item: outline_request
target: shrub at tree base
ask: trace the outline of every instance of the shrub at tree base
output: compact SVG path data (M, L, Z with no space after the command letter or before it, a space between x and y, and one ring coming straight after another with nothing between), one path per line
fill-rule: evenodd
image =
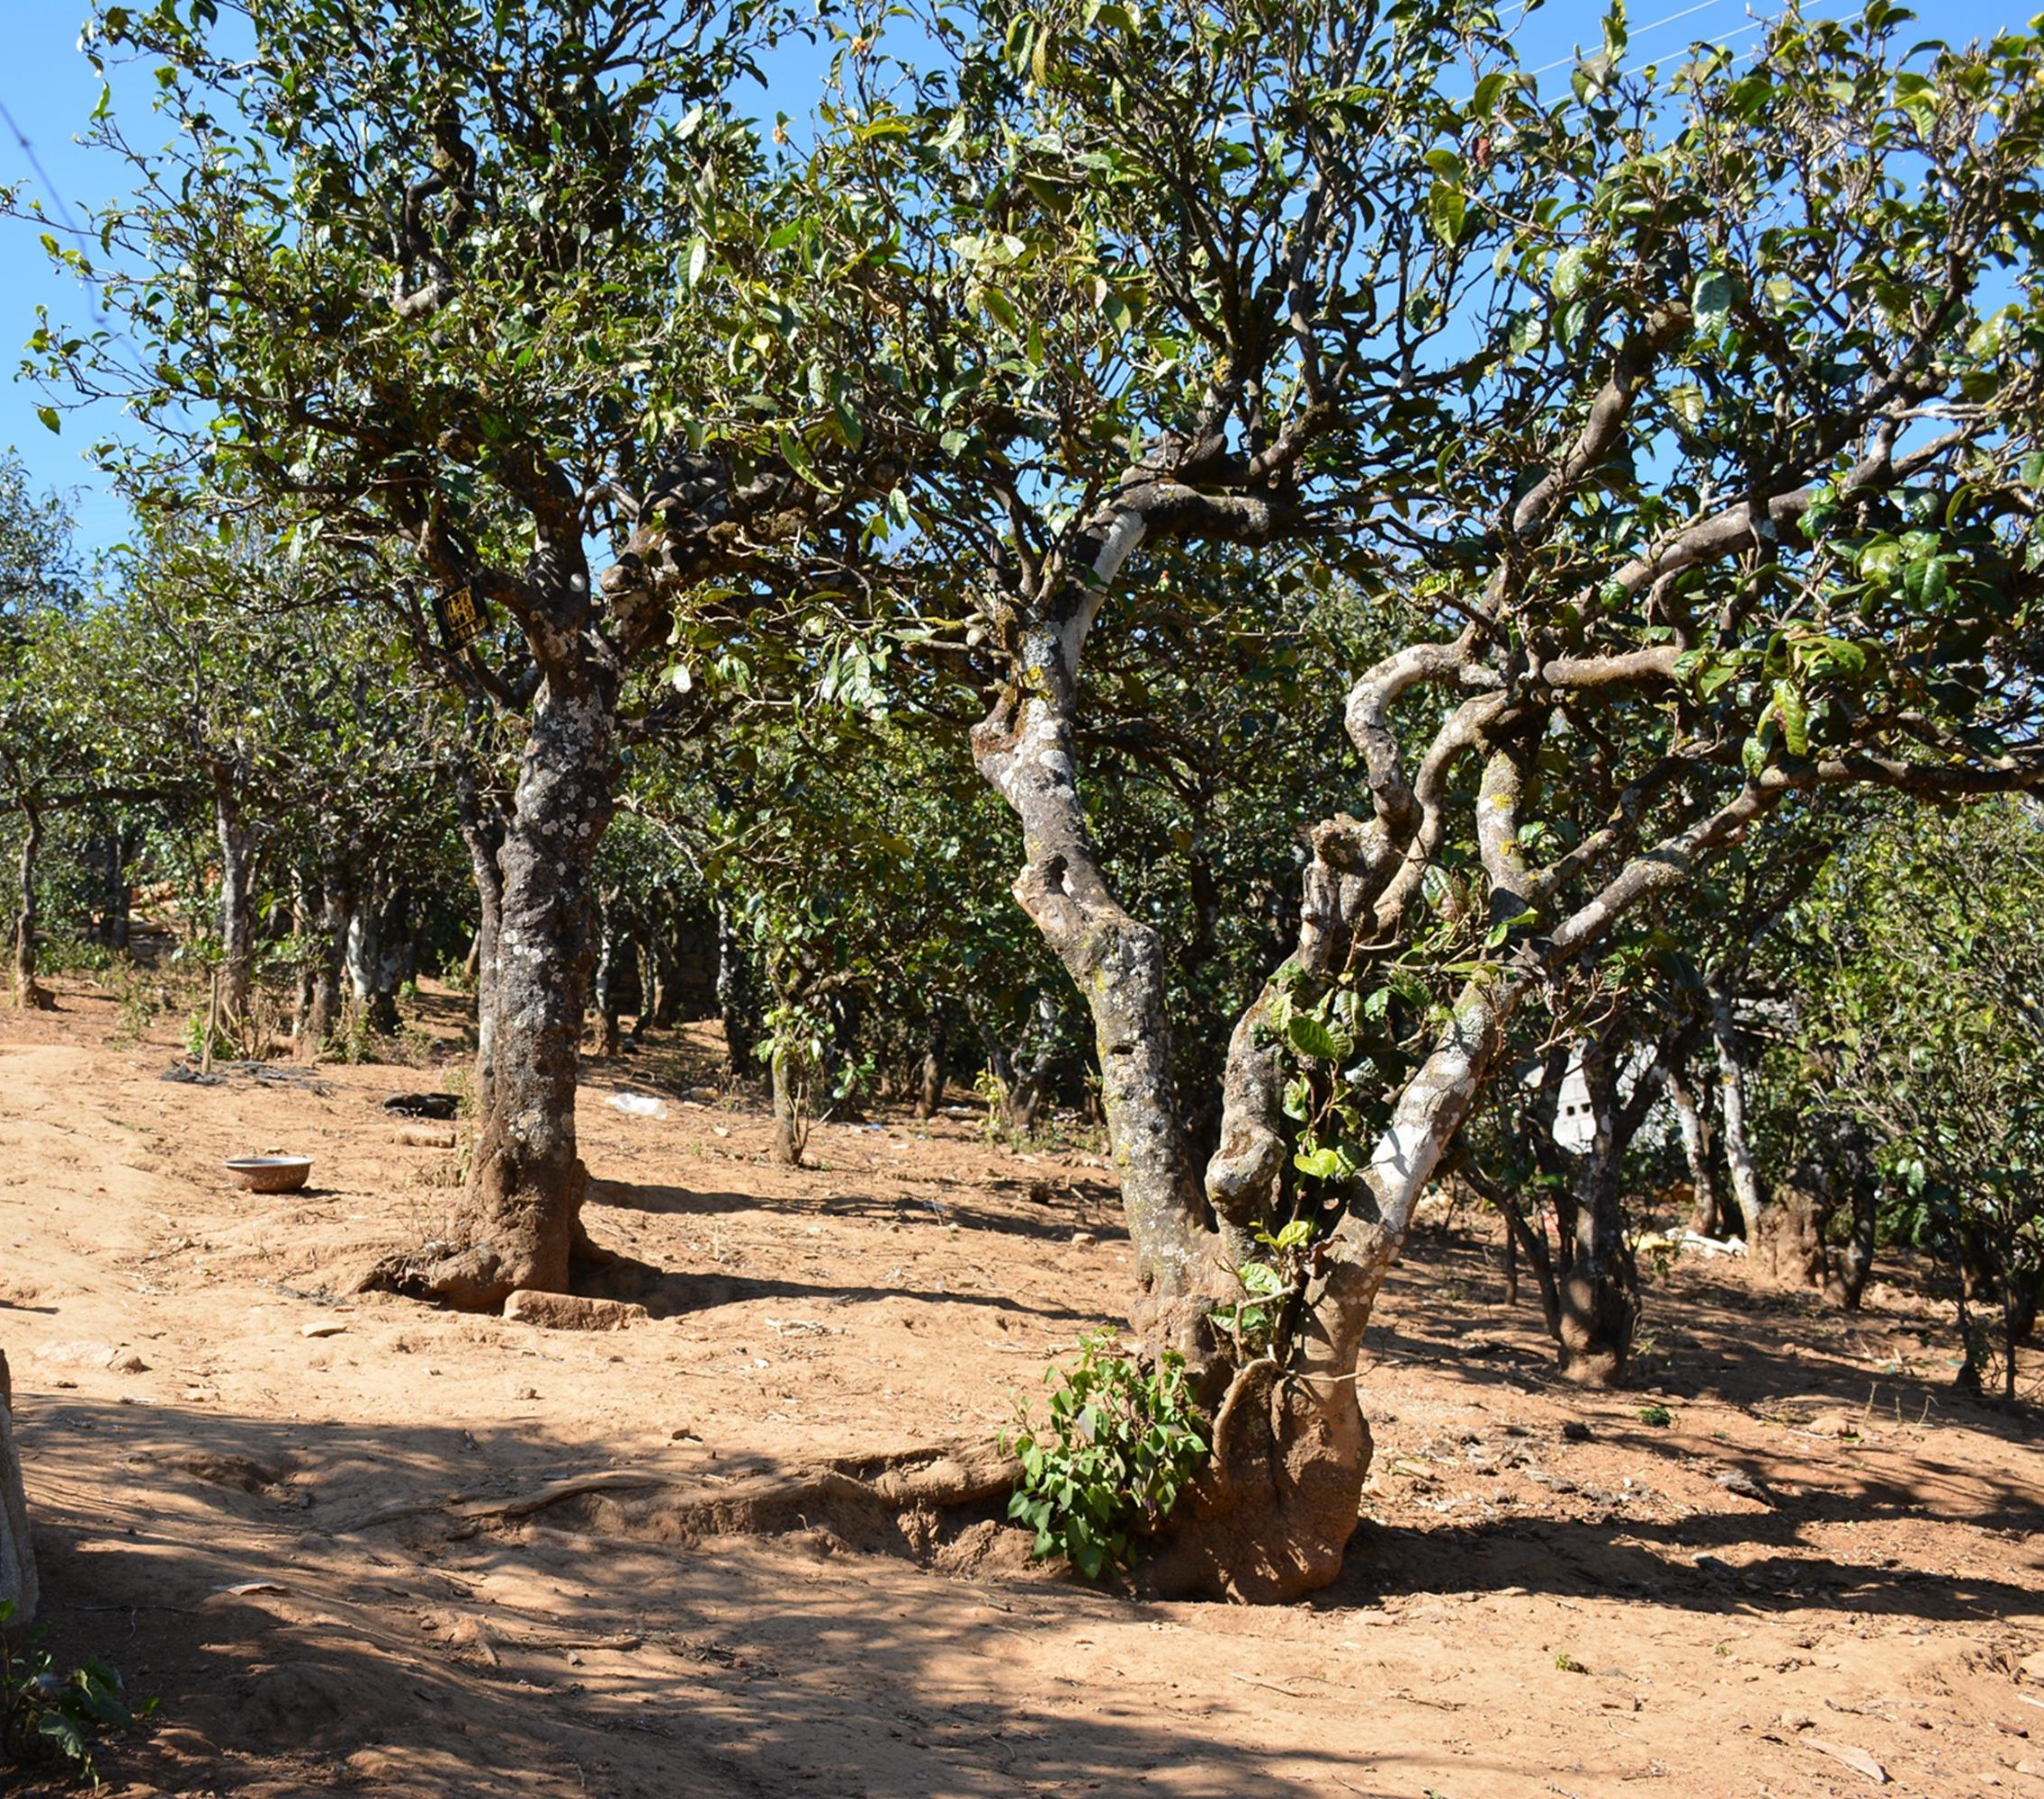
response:
M1169 1353L1148 1369L1114 1352L1115 1338L1103 1333L1082 1337L1077 1364L1045 1373L1055 1384L1043 1436L1025 1427L1009 1445L1021 1460L1024 1475L1009 1504L1009 1516L1034 1527L1038 1558L1062 1552L1087 1580L1130 1562L1135 1539L1161 1524L1207 1454L1181 1357Z

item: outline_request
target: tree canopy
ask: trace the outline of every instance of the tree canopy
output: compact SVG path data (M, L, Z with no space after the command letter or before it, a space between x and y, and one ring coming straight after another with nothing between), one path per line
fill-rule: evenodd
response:
M1546 96L1476 0L1061 0L797 9L775 0L427 0L396 30L380 0L162 0L99 12L87 48L157 69L168 148L102 109L93 133L135 184L63 258L118 326L38 331L31 353L58 403L118 398L157 439L126 462L138 532L76 606L57 511L0 491L0 557L22 566L4 653L29 669L40 617L93 650L90 797L213 813L219 930L240 1016L256 938L291 936L308 1040L327 1035L342 975L388 1000L391 943L461 935L476 989L477 1130L466 1189L429 1245L390 1257L377 1284L480 1310L592 1259L574 1108L586 1013L606 1054L689 987L743 1069L766 1068L792 1159L811 1108L915 1091L926 1110L974 1056L1013 1129L1094 1086L1136 1254L1131 1318L1152 1361L1179 1356L1212 1452L1174 1512L1162 1578L1192 1589L1278 1596L1331 1578L1369 1457L1351 1378L1376 1293L1430 1185L1455 1175L1493 1195L1529 1256L1571 1374L1621 1378L1638 1309L1626 1189L1666 1096L1699 1189L1716 1179L1694 1070L1717 1055L1720 1145L1748 1238L1761 1237L1772 1007L1856 1095L1850 1159L1946 1206L1939 1230L2016 1319L2035 1284L2034 1167L2027 1100L1979 1058L2032 1027L2017 917L2033 868L1972 834L1913 849L1915 812L2042 788L2044 45L2013 31L1962 49L1920 41L1887 0L1842 22L1785 13L1748 56L1709 47L1641 67L1617 4L1563 94ZM766 59L800 40L830 58L809 117L763 130L750 109ZM1564 1082L1590 1109L1580 1154L1554 1140ZM1830 961L1806 989L1772 946L1816 941ZM1871 1022L1893 995L1935 986L1901 1030ZM47 672L4 677L26 706L68 690ZM428 900L465 868L458 927ZM1983 1001L1956 974L1977 959L2002 971ZM19 910L35 941L32 820Z

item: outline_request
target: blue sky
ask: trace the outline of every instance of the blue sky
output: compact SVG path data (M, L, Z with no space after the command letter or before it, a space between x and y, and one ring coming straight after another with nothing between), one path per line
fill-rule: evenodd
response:
M101 91L98 79L76 46L85 8L79 0L0 0L8 54L0 65L0 183L29 182L48 204L50 183L76 214L109 196L121 172L75 143ZM121 430L118 416L67 417L61 436L49 434L35 416L43 396L28 381L8 380L41 303L59 320L77 325L88 319L86 295L50 269L31 227L0 220L0 443L18 448L38 486L74 491L83 548L92 551L117 540L124 528L121 508L83 454L93 437ZM1669 58L1694 39L1751 42L1762 13L1734 0L1636 0L1632 7L1632 63ZM1596 45L1603 0L1550 0L1517 27L1526 66L1543 71L1544 83L1564 80L1573 45ZM2025 23L2038 0L1947 0L1933 8L1918 7L1924 31L1958 40ZM760 99L760 113L769 117L775 104L797 112L820 58L804 49L796 60L767 71L775 91ZM152 124L140 90L130 88L136 102L120 109L133 135L146 140ZM1856 0L1808 5L1813 15L1841 16L1856 9Z

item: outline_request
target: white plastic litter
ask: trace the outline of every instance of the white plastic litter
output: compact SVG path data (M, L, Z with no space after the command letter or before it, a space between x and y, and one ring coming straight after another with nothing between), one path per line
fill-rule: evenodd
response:
M1672 1240L1679 1248L1708 1255L1739 1257L1747 1254L1747 1245L1739 1239L1716 1240L1686 1229L1679 1229L1671 1234Z
M666 1118L667 1107L664 1102L655 1096L623 1092L613 1095L609 1103L614 1108L629 1114L656 1118Z

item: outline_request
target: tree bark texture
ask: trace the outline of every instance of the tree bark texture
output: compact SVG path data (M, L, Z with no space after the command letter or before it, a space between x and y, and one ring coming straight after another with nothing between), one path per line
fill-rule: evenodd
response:
M1849 1219L1843 1242L1825 1244L1824 1280L1827 1302L1849 1311L1859 1308L1875 1257L1880 1185L1869 1140L1863 1127L1850 1118L1842 1123L1836 1138L1838 1155L1833 1185L1842 1184Z
M594 978L594 999L598 1032L597 1054L605 1059L615 1059L623 1048L620 1023L621 1006L618 987L619 943L614 908L614 893L597 898L596 926L597 950Z
M474 1098L479 1117L490 1110L493 1085L493 1069L500 997L503 877L499 858L505 837L501 815L482 799L471 776L463 775L459 791L459 822L477 891L480 921L471 952L475 971L475 1008L477 1038Z
M1751 1251L1757 1247L1764 1226L1765 1201L1747 1132L1745 1075L1732 997L1723 986L1711 989L1712 1033L1718 1064L1723 1140L1734 1196L1743 1221L1744 1237Z
M10 1377L4 1352L0 1350L0 1600L10 1601L14 1607L13 1624L19 1626L33 1620L39 1598L37 1569L31 1535L13 1417Z
M333 1039L341 1018L345 942L350 925L351 903L344 873L337 863L328 863L322 872L318 944L312 973L312 989L304 1030L311 1055L320 1054Z
M801 1076L790 1067L787 1056L777 1054L769 1062L769 1076L774 1127L773 1157L781 1166L801 1167L808 1136L807 1095L799 1088Z
M588 1177L578 1151L575 1109L580 1041L594 958L591 873L596 849L613 812L615 699L614 684L582 665L551 665L537 699L498 861L501 890L488 1078L479 1111L469 1181L453 1212L446 1255L380 1270L378 1283L467 1310L496 1310L515 1288L566 1291L571 1257L586 1245L579 1221Z
M312 1013L317 982L318 900L300 874L294 877L291 934L298 944L313 947L298 963L289 1032L294 1057L309 1059L317 1051L317 1041L309 1034L308 1026Z
M1576 1166L1571 1217L1564 1241L1564 1265L1558 1283L1560 1368L1564 1377L1583 1385L1616 1386L1623 1380L1637 1318L1636 1279L1623 1240L1622 1159L1631 1134L1620 1116L1615 1062L1606 1045L1585 1044L1582 1068L1590 1096L1594 1138Z
M130 944L131 921L131 893L128 879L129 838L126 828L118 821L110 828L106 840L107 860L103 940L115 953L126 953Z
M1092 1017L1108 1141L1135 1253L1137 1331L1156 1348L1176 1348L1197 1367L1212 1354L1206 1311L1224 1292L1219 1258L1175 1097L1162 946L1154 930L1128 914L1109 890L1099 867L1078 792L1074 723L1080 628L1076 622L1031 631L1012 686L973 735L975 762L982 775L1017 813L1024 832L1025 864L1012 890L1018 900L1071 975Z
M239 1040L248 1019L254 962L254 923L252 896L255 856L230 767L217 764L213 772L216 832L221 857L219 927L220 943L220 1016L221 1030Z
M1711 1132L1685 1070L1671 1070L1666 1078L1667 1092L1677 1119L1692 1190L1692 1206L1689 1227L1701 1234L1717 1235L1723 1206L1712 1159Z
M17 916L13 948L13 989L16 1006L25 1009L46 1008L50 1003L49 994L39 985L37 953L38 910L36 874L43 828L41 809L24 799L22 806L24 831L18 865Z
M914 1117L925 1122L935 1117L942 1105L946 1079L944 1032L940 1023L933 1026L918 1069Z

